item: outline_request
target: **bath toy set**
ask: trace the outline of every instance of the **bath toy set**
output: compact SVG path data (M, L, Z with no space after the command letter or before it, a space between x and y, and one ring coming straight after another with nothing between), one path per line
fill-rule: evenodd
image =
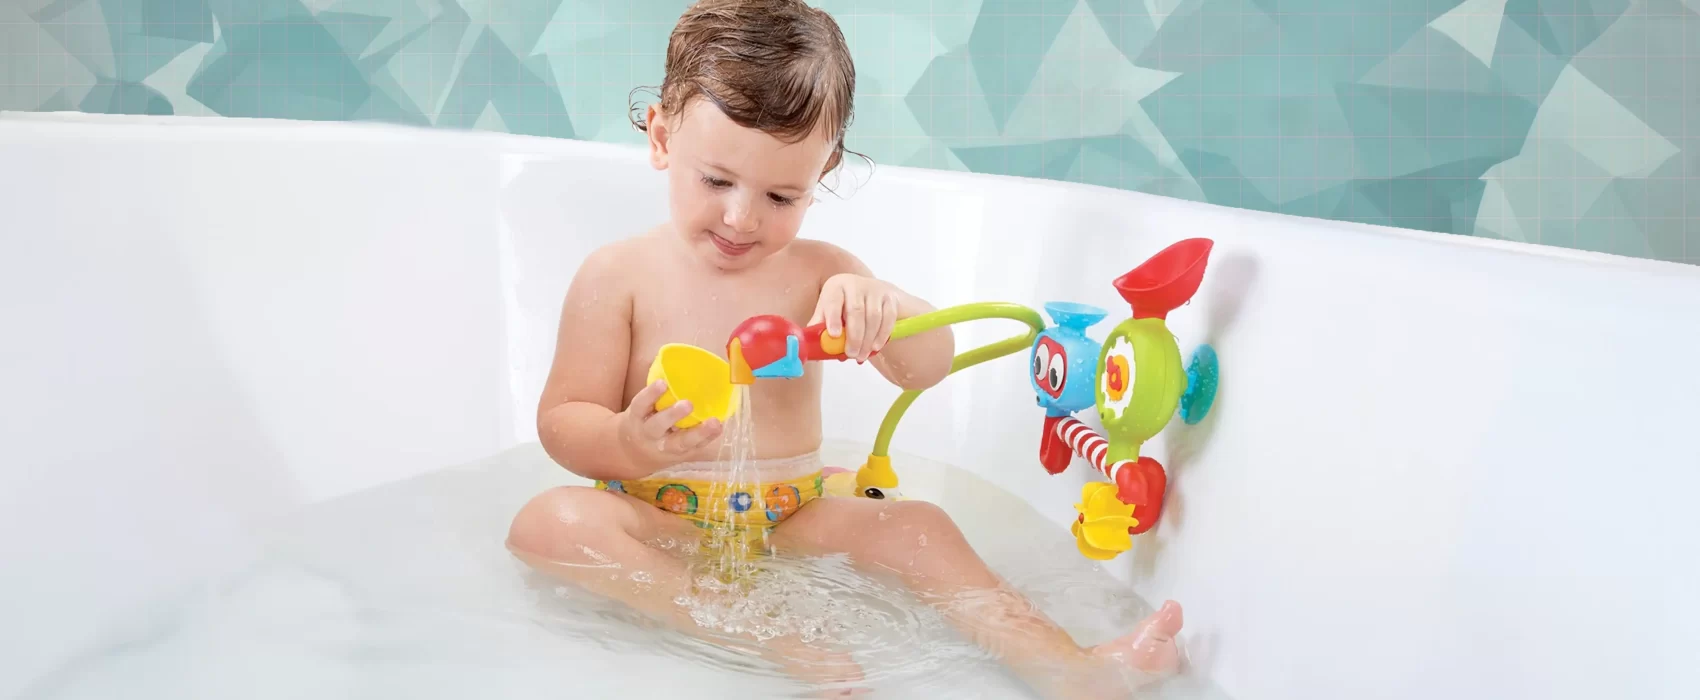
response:
M1077 454L1110 481L1090 483L1083 488L1078 518L1072 527L1082 554L1095 559L1109 559L1131 547L1131 536L1148 531L1160 519L1168 474L1156 459L1139 454L1143 444L1158 434L1177 412L1188 425L1201 421L1213 404L1218 374L1216 355L1209 345L1199 347L1184 370L1177 342L1165 323L1168 313L1191 300L1202 280L1213 241L1200 238L1176 242L1112 283L1131 309L1131 316L1114 327L1101 345L1085 332L1108 315L1105 310L1082 304L1052 302L1045 309L1057 325L1039 333L1030 356L1031 380L1039 405L1046 410L1039 452L1041 465L1051 474L1062 473ZM1107 437L1071 415L1094 405Z
M1042 467L1051 474L1063 473L1077 455L1108 480L1085 483L1072 529L1083 556L1107 560L1131 548L1132 537L1150 530L1161 517L1168 475L1158 460L1140 453L1142 446L1166 427L1176 414L1187 424L1199 423L1212 408L1218 380L1217 356L1211 346L1201 345L1183 368L1179 346L1166 324L1167 314L1191 300L1201 283L1214 242L1202 237L1175 242L1111 283L1130 308L1130 317L1114 325L1101 343L1086 332L1109 315L1106 310L1085 304L1054 302L1043 305L1055 326L1046 327L1038 311L1017 304L988 302L960 305L898 321L891 335L892 341L965 321L999 318L1021 321L1027 332L956 355L950 373L1025 349L1029 350L1028 380L1044 413L1038 458ZM845 338L826 335L824 323L802 328L778 315L748 318L730 334L725 362L707 351L689 346L667 346L659 353L649 378L667 378L672 387L662 401L669 406L680 397L691 398L698 410L679 424L685 428L712 416L727 420L736 409L735 392L759 379L802 377L806 362L844 360ZM922 391L904 391L888 410L867 460L857 471L832 475L833 491L871 498L897 498L899 481L887 452L898 421ZM1104 434L1073 415L1094 406Z

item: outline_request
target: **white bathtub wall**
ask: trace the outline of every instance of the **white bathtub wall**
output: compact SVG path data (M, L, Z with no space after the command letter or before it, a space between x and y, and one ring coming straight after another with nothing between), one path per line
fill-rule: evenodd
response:
M0 410L0 556L8 570L0 607L9 631L0 637L0 697L10 697L10 673L43 669L51 660L111 631L109 613L167 590L242 553L243 539L233 526L292 506L488 454L511 442L503 376L505 345L494 211L497 188L491 151L418 140L412 132L310 131L131 126L94 127L0 121L0 306L6 340L0 378L7 400Z
M1217 413L1197 428L1178 426L1150 450L1172 468L1166 521L1112 566L1148 596L1185 602L1195 662L1237 698L1691 698L1699 695L1700 613L1690 592L1700 587L1700 531L1687 519L1700 468L1700 268L1261 215L1129 193L1031 181L882 168L868 185L814 207L806 232L851 247L877 271L935 302L1077 300L1121 308L1108 281L1176 239L1207 234L1219 242L1199 297L1171 317L1184 348L1214 341L1224 361ZM636 152L577 142L349 126L175 119L151 128L86 116L80 126L48 119L0 120L4 292L7 356L0 551L14 570L55 572L47 580L5 583L0 619L22 619L30 637L0 650L38 669L92 635L100 616L207 565L192 543L240 547L222 528L258 513L457 463L533 437L530 413L550 355L561 293L585 251L665 217L662 182ZM1017 356L972 369L921 399L898 431L894 448L972 467L1066 524L1085 470L1047 477L1035 462L1040 420ZM832 367L829 436L869 441L894 391L865 368ZM984 321L958 331L963 348L1017 331L1010 322ZM93 573L98 565L134 567L159 585L121 584Z

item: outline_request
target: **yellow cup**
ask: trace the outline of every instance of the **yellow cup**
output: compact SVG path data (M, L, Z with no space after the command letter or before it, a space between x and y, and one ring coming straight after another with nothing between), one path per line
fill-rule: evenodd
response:
M674 425L681 429L693 427L711 418L717 418L724 424L737 410L735 385L731 381L729 364L711 352L695 346L675 343L662 345L648 371L647 384L663 379L668 387L656 404L657 411L664 410L681 400L691 401L692 412Z

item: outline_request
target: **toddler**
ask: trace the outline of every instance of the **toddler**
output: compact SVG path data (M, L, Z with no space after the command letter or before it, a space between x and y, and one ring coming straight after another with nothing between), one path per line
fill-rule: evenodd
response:
M682 342L723 352L730 330L749 316L778 313L803 326L825 321L829 335L845 337L845 356L869 364L903 390L928 388L946 377L955 350L948 328L890 342L894 322L932 310L930 304L874 276L855 256L829 244L796 238L823 175L840 165L852 109L855 73L843 36L830 16L797 0L702 0L684 12L669 40L659 101L634 120L647 135L649 161L668 178L670 221L646 233L596 250L581 264L566 293L553 365L538 406L538 434L550 457L598 486L553 488L527 503L512 522L507 546L523 561L540 572L617 600L693 634L702 632L676 600L690 583L680 555L650 543L701 536L684 491L666 485L711 482L726 472L717 462L724 427L714 420L683 430L672 427L691 410L687 401L656 412L663 385L645 383L648 365L661 345ZM1085 649L988 569L943 510L925 502L820 497L821 368L810 365L801 379L759 381L747 390L756 416L754 476L790 494L758 505L774 519L767 543L784 555L844 554L858 568L893 576L1047 697L1105 697L1088 678L1153 678L1174 671L1180 610L1172 601L1120 640ZM845 657L783 637L762 644L767 656L804 681L855 681L861 671ZM649 586L605 575L608 564L651 574Z

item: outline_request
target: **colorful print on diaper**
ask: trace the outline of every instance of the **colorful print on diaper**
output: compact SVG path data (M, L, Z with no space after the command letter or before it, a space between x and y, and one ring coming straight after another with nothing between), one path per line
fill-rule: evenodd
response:
M687 515L696 514L698 507L697 495L689 488L680 484L667 484L656 491L655 501L658 506L676 514Z
M801 503L801 495L797 487L787 484L781 484L772 487L765 494L766 515L769 520L775 522L781 521L799 508Z

